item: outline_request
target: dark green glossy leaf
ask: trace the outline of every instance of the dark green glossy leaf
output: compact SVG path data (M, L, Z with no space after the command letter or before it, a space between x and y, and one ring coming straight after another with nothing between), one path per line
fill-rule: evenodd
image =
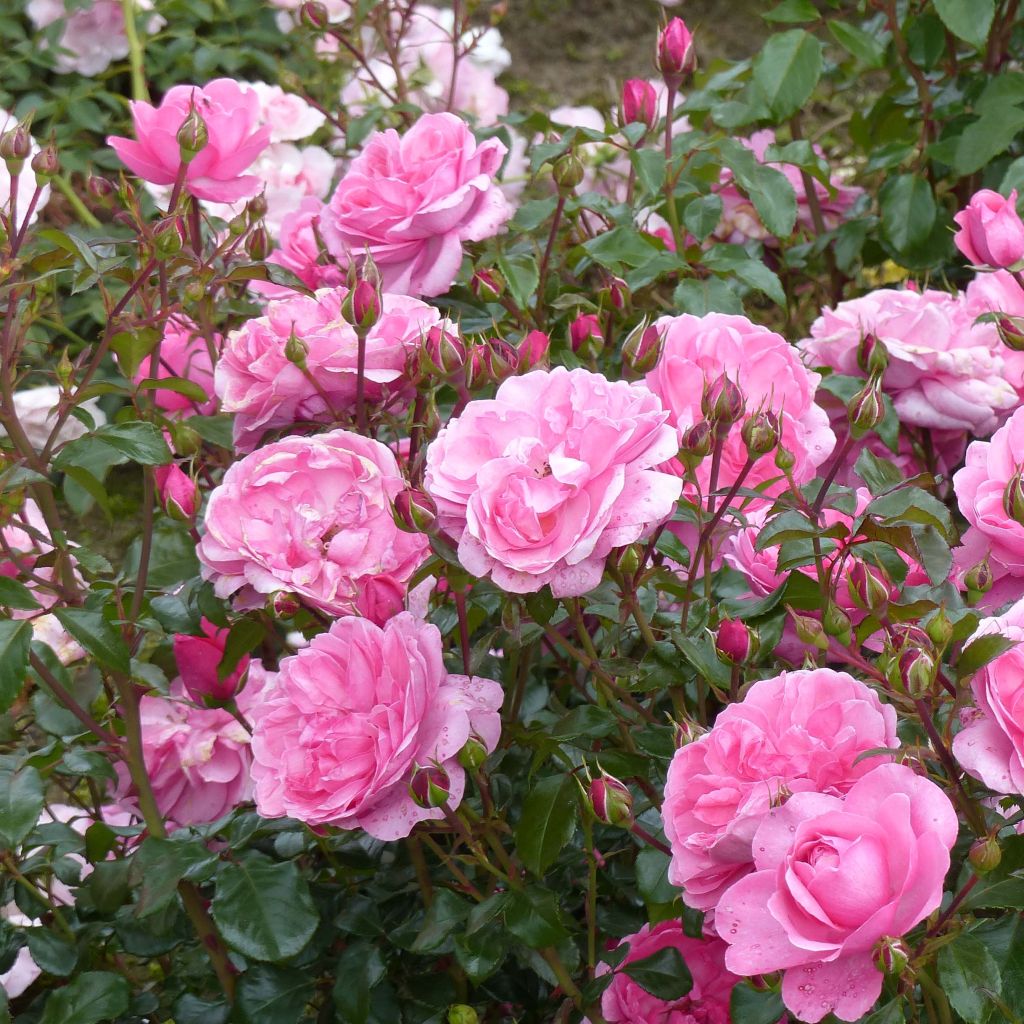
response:
M120 975L106 972L86 972L73 979L67 986L55 990L48 997L40 1024L99 1024L117 1017L126 1011L129 1005L129 988L127 980Z
M780 120L788 119L805 104L820 77L822 69L822 46L815 37L803 29L794 29L770 37L755 60L753 67L753 80L773 115Z
M950 1003L959 1015L970 1024L984 1024L992 1002L985 996L983 989L999 994L1001 986L1001 979L998 965L982 939L968 932L962 932L950 943L940 949L938 956L939 981Z
M28 835L35 826L44 805L44 788L42 778L37 769L31 766L27 766L15 773L0 777L0 843L9 848L17 847Z
M673 946L668 946L647 957L627 963L620 969L650 994L662 1000L669 1001L680 999L690 991L693 985L693 979L678 949Z
M14 702L21 690L27 674L32 636L32 627L28 620L2 619L0 623L0 713L7 711Z
M540 780L526 797L521 817L516 828L516 847L523 864L537 875L542 875L575 833L578 801L578 784L572 775L557 775Z

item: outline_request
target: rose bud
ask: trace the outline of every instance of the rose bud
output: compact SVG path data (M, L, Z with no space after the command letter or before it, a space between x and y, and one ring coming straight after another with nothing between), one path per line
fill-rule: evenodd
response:
M409 488L400 492L395 497L393 503L393 516L396 526L405 533L426 533L431 529L437 519L437 506L431 497L422 491Z
M889 356L886 345L869 332L863 336L857 350L857 363L860 369L870 377L881 375L888 366Z
M860 560L855 560L849 567L847 574L847 587L850 598L857 608L868 611L879 611L890 601L891 591L891 584L881 569L871 566Z
M46 181L58 174L60 170L60 164L56 147L51 143L45 146L33 158L30 165L32 170L38 178Z
M968 855L969 861L977 874L982 875L990 872L1000 865L1002 855L997 836L989 835L975 841L970 848Z
M326 5L315 0L306 0L299 9L300 22L307 27L316 31L326 28L330 24Z
M629 79L624 84L622 89L620 111L622 124L641 123L651 130L658 121L658 104L656 90L650 82L642 79Z
M408 792L413 801L419 806L425 808L447 808L451 791L451 782L448 774L441 765L417 766L409 784Z
M193 104L177 132L177 139L181 163L188 165L209 142L208 129L205 121Z
M973 595L982 596L990 590L994 582L988 558L973 566L965 573L964 582L966 589Z
M298 597L293 593L286 591L276 591L270 597L268 604L268 611L276 618L290 618L299 612L302 606Z
M695 469L711 452L713 445L713 437L710 424L706 421L699 421L687 430L683 435L680 443L679 458L688 469Z
M90 175L86 182L86 190L91 197L96 201L106 203L117 191L117 187L109 179L99 175Z
M676 748L682 747L694 742L706 733L706 730L689 717L685 717L675 723L674 738Z
M24 124L18 123L12 128L0 135L0 156L5 162L11 175L20 171L24 162L31 154L31 139L28 129Z
M265 259L270 250L270 242L268 233L262 224L257 224L251 231L245 243L245 249L248 256L255 262L259 262Z
M611 280L606 292L611 307L620 311L626 308L629 304L633 295L626 282L622 279L614 276Z
M715 639L715 647L722 660L733 665L744 665L755 655L758 646L756 634L744 623L738 620L723 619L718 627Z
M223 679L219 678L218 666L223 658L229 631L218 627L204 618L202 622L203 636L176 634L173 640L173 649L178 671L185 689L194 702L203 706L210 702L223 703L237 694L250 662L248 654L241 658L232 673Z
M622 354L624 365L636 374L645 374L653 370L661 355L663 344L662 332L653 324L649 325L645 319L628 335L623 345Z
M848 645L852 640L852 622L848 614L834 602L830 600L822 618L822 625L826 635L836 638L841 644Z
M499 300L504 291L504 281L498 271L492 268L482 268L475 271L471 279L470 286L474 295L483 301L490 302Z
M474 344L468 352L465 368L465 379L467 390L473 391L486 385L491 381L488 363L485 357L483 344Z
M687 74L693 71L696 65L696 60L693 48L693 37L682 19L676 17L671 19L659 34L657 43L656 64L667 84L678 85Z
M284 353L287 360L297 366L300 370L306 368L309 349L308 343L305 340L300 338L292 331L284 347Z
M1001 315L996 320L997 331L1002 343L1012 350L1017 352L1024 351L1024 317Z
M633 799L627 787L618 779L603 772L598 778L591 780L588 790L588 801L596 819L605 824L627 829L632 827L634 820L632 811Z
M448 1011L448 1024L479 1024L479 1018L477 1013L474 1008L466 1004L453 1004Z
M563 155L555 162L552 172L554 181L559 191L564 194L571 194L583 180L585 171L582 163L576 155L570 152Z
M483 357L490 379L498 383L515 373L518 365L519 355L515 347L503 339L495 337L486 340L483 345Z
M928 621L925 627L926 636L940 649L945 647L951 641L954 631L954 624L947 614L943 605Z
M617 556L613 555L613 564L617 570L627 576L631 576L639 570L644 558L644 546L640 544L633 544L622 547Z
M484 762L488 755L486 747L482 741L476 736L470 736L458 754L459 765L470 771L478 769Z
M729 430L743 415L745 407L743 393L738 385L723 375L706 387L702 399L701 408L706 419L714 425L718 434L728 434Z
M179 521L193 523L200 504L200 494L197 484L175 464L165 466L157 466L154 471L156 485L161 505L170 517Z
M1024 259L1024 225L1017 211L1017 191L1013 190L1008 198L988 189L976 193L966 208L958 213L953 219L960 229L954 237L955 244L972 264L1001 268L1012 267Z
M774 413L756 413L745 421L741 429L741 437L746 447L749 456L753 461L774 450L778 443L780 436L780 428L778 420Z
M451 377L461 372L467 362L467 348L463 339L457 334L445 328L434 326L428 331L424 344L424 352L430 368L445 377Z
M1024 483L1022 483L1022 468L1019 466L1008 482L1004 490L1002 504L1006 515L1018 523L1024 525Z
M245 212L247 218L250 223L254 223L264 217L268 210L268 204L264 193L261 192L248 201L246 205Z
M534 330L527 333L519 344L517 351L518 357L518 370L522 373L534 368L546 366L550 344L550 336L542 331Z
M382 306L381 294L370 280L360 276L341 302L341 314L343 319L358 331L367 331L377 323L381 316Z
M797 613L791 607L787 606L788 611L798 638L801 642L822 651L826 651L829 646L829 641L822 625L817 619Z
M884 974L897 977L902 975L908 964L911 956L911 950L903 939L894 937L887 937L880 940L875 950L875 964L880 972Z
M597 314L579 314L571 324L569 330L570 345L574 353L586 355L599 353L603 345L604 340ZM595 350L591 353L591 348Z
M781 444L779 444L776 449L774 460L776 467L784 473L789 473L794 467L796 463L795 455L792 451Z
M878 376L870 378L867 383L850 401L847 406L847 413L852 436L857 440L881 423L885 416L885 408L882 397L881 380Z
M898 660L898 668L900 683L907 694L916 699L925 695L933 683L935 675L935 662L932 656L925 651L918 649L907 649L900 654Z

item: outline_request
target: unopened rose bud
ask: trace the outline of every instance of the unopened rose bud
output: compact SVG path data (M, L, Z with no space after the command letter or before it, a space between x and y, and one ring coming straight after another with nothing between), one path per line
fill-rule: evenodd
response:
M67 392L70 390L70 385L74 371L74 367L70 359L66 348L62 348L60 357L55 368L55 372L57 379L62 391Z
M245 210L245 214L250 224L252 224L261 219L266 215L268 208L268 204L264 194L260 193L248 201Z
M696 60L693 48L693 37L682 19L675 17L659 32L656 55L656 64L667 84L679 85L684 77L693 71L696 65Z
M396 494L393 504L393 516L396 526L405 533L426 533L432 528L437 518L437 506L431 497L422 491L409 488Z
M698 740L705 734L706 730L690 718L685 717L675 723L674 734L674 740L676 748L680 748Z
M964 578L964 584L970 595L975 595L979 597L987 593L992 587L994 580L988 558L987 557L966 571Z
M472 291L475 296L485 302L498 301L504 292L504 281L500 273L492 268L482 268L475 271L471 279L470 286Z
M875 945L875 964L879 971L886 975L897 977L901 976L908 966L911 956L911 950L904 940L898 937L884 937Z
M467 361L467 349L465 341L451 328L435 326L429 330L424 341L424 354L431 370L445 377L451 377L461 372Z
M175 464L155 467L154 474L160 504L171 518L188 523L194 523L201 499L197 484Z
M483 345L483 356L486 366L488 375L494 382L499 383L515 373L519 363L519 354L515 347L503 339L495 337L486 340Z
M555 184L562 194L571 194L583 181L585 171L582 163L576 155L570 152L557 159L553 167L552 173Z
M717 629L715 637L715 647L720 657L729 664L741 666L747 663L756 653L758 644L756 634L744 623L738 620L723 619Z
M249 226L249 222L244 213L232 218L228 223L228 230L230 235L237 238L245 233Z
M327 9L325 5L315 0L308 0L300 6L299 11L300 22L306 27L315 31L321 31L329 25L329 18Z
M830 601L822 617L822 626L826 635L835 638L844 645L850 644L852 637L852 623L848 614L833 601Z
M408 791L410 796L417 805L424 808L442 808L448 806L451 790L451 781L447 772L439 765L431 765L417 767L409 784Z
M607 293L608 301L612 308L620 311L624 309L628 306L631 299L631 291L625 281L617 277L613 277L607 289Z
M643 123L650 131L658 121L658 102L656 90L650 82L642 79L629 79L623 85L621 97L620 112L622 124Z
M632 827L634 820L632 811L633 799L627 787L615 777L603 772L595 779L591 780L588 790L588 801L596 819L601 823L627 829Z
M309 350L309 346L304 340L299 338L293 331L290 335L285 345L284 352L286 359L301 369L305 369Z
M60 170L60 163L57 148L50 142L45 146L32 158L30 166L37 178L43 181L47 181L58 174Z
M621 549L616 559L616 569L625 575L631 576L638 571L643 561L644 553L643 545L631 544Z
M661 355L663 347L663 336L661 331L656 325L648 324L645 319L628 335L623 345L622 353L623 361L627 368L637 374L645 374L654 369Z
M107 178L99 175L90 175L86 182L86 191L93 199L104 204L108 202L112 196L116 194L117 190L117 186Z
M992 834L975 841L970 848L968 855L969 861L977 874L982 875L987 874L999 866L1002 858L1001 850L997 837Z
M537 367L547 366L550 338L544 331L534 330L527 333L519 344L517 351L518 361L517 365L518 371L522 373Z
M951 641L954 631L954 624L946 612L944 607L940 607L927 623L925 627L926 634L939 650L943 648Z
M19 123L0 135L0 156L5 162L10 175L20 172L25 161L31 154L31 139L28 129L24 124Z
M868 333L862 337L857 350L857 363L860 369L870 377L880 376L888 366L889 356L886 346L875 335Z
M188 114L179 128L176 136L179 148L180 159L183 164L189 164L208 143L208 129L205 121L193 105Z
M801 642L822 651L826 651L829 645L829 641L821 622L815 618L797 613L791 607L787 606L788 611L796 633Z
M918 699L926 694L934 681L936 667L934 659L928 652L917 649L907 649L900 654L897 662L900 682L905 692L913 698Z
M776 449L774 460L776 467L786 474L794 468L796 462L795 454L780 443Z
M197 453L202 447L202 439L196 430L181 420L173 420L168 424L167 431L169 435L169 444L175 454L181 457L188 457Z
M781 972L772 972L774 973L754 975L745 979L747 984L756 991L761 992L776 992L780 990L782 981L782 977Z
M459 752L458 759L461 766L470 771L478 769L486 760L488 754L485 744L477 737L471 735Z
M755 460L769 453L775 449L779 441L781 432L778 419L774 414L770 413L757 413L746 420L741 429L741 437L745 445L750 459Z
M711 425L706 421L699 421L684 432L680 442L679 458L688 469L693 470L711 453L714 441Z
M268 610L275 618L282 619L290 618L297 614L302 608L301 602L296 594L286 591L277 591L271 595L268 601Z
M382 309L382 298L377 289L367 279L359 279L346 295L341 304L341 314L344 320L358 330L367 331L375 325L380 318Z
M885 417L885 408L882 397L881 382L879 377L873 377L867 383L850 401L847 406L847 413L852 436L857 440L879 425Z
M183 242L176 218L169 217L164 219L155 225L153 238L155 253L159 259L169 259L181 251Z
M847 588L851 600L858 609L875 612L881 610L889 602L892 591L890 582L882 570L859 560L853 560L847 571Z
M255 262L260 262L264 260L270 251L270 242L268 233L262 224L257 224L250 232L246 241L245 246L247 255Z
M465 366L465 380L467 389L472 392L486 385L491 382L488 364L484 354L484 348L482 344L475 344L468 350Z
M744 397L739 385L723 375L705 387L701 406L704 417L714 426L720 436L728 433L733 424L741 418L745 410Z
M1018 466L1004 489L1002 502L1005 513L1013 520L1024 525L1024 482L1022 482L1022 467Z
M604 341L599 318L596 314L579 314L570 325L569 332L569 338L572 351L585 357L589 355L598 355L603 347Z

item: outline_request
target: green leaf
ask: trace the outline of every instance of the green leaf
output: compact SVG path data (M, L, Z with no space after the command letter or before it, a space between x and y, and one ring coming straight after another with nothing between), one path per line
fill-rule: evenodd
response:
M771 991L758 991L741 982L733 988L730 999L730 1020L744 1024L776 1024L784 1015L785 1011L780 993Z
M765 21L779 23L786 23L790 24L817 21L820 15L811 0L784 0L774 8L761 16Z
M12 705L20 692L27 675L32 634L32 627L28 620L2 619L0 623L0 713L6 712Z
M554 945L567 938L569 934L563 925L555 892L536 886L531 886L513 893L505 912L506 923L510 932L528 946L538 949Z
M155 424L142 421L135 421L127 423L106 425L63 446L53 461L54 467L60 469L66 466L75 466L82 458L87 458L98 450L110 452L116 457L114 463L130 461L143 465L166 465L172 461L172 456L162 433Z
M849 53L866 66L873 68L883 67L885 53L885 44L878 37L846 22L828 19L828 28L834 39Z
M964 128L957 141L953 159L953 167L958 176L966 176L982 169L1008 150L1024 126L1024 109L1004 102L986 111L981 117Z
M901 483L904 478L903 473L890 461L879 459L870 449L865 447L861 451L856 461L854 469L857 474L867 485L873 496L889 490Z
M0 606L15 610L35 610L41 607L27 587L16 580L5 576L0 576Z
M801 109L810 96L821 75L822 67L822 46L814 36L801 28L770 36L755 60L753 67L753 81L775 118L785 120Z
M996 633L990 633L979 637L965 647L961 653L956 665L957 679L962 680L967 679L983 667L1003 654L1016 645L1017 641Z
M947 539L953 536L953 526L948 508L933 495L917 487L905 487L874 498L866 508L864 516L874 516L886 525L912 524L924 524L933 526Z
M501 255L498 260L498 265L507 282L512 297L518 306L522 308L529 306L539 283L539 271L535 260L528 256L507 256Z
M597 262L609 269L617 270L620 266L639 267L646 263L659 252L655 245L633 227L619 226L583 243L582 248Z
M233 417L229 414L219 414L211 416L193 416L184 421L187 426L196 431L203 440L222 448L233 450Z
M887 1003L863 1019L862 1024L905 1024L905 1015L903 1009L903 1001L898 998Z
M186 878L192 881L204 881L211 877L218 861L217 855L206 848L205 844L199 841L188 842L148 836L131 860L135 884L140 886L136 915L141 918L160 911L175 899L179 882Z
M683 213L683 220L686 227L701 243L711 234L720 221L722 213L722 201L720 196L715 193L694 198L686 206Z
M307 884L293 862L275 863L261 855L249 855L243 862L224 865L218 874L216 892L212 906L213 916L226 942L247 957L264 961L279 961L295 955L303 949L313 935L319 921Z
M645 958L628 963L621 970L635 981L646 991L657 998L667 1001L679 1000L692 989L693 979L678 949L670 945Z
M31 766L27 766L7 778L0 777L0 841L7 848L17 847L35 827L44 805L44 789L42 779L37 769Z
M134 378L145 357L150 354L161 336L160 331L155 328L139 328L114 334L110 341L110 347L117 357L118 369L130 380Z
M649 847L644 849L636 856L636 877L638 890L647 904L665 904L674 902L679 895L679 890L668 881L667 875L670 862L670 857L658 850Z
M372 989L385 977L386 967L380 951L376 946L365 940L357 940L347 946L338 961L335 973L337 978L333 991L333 1000L340 1024L367 1024L370 1011L370 1000Z
M911 251L928 239L936 222L937 209L931 186L924 178L911 174L901 174L887 179L879 191L879 198L883 237L900 253Z
M455 935L454 940L456 960L474 983L478 984L493 974L501 965L508 953L508 940L501 923L495 923L470 935L460 933Z
M995 0L934 0L935 9L942 21L953 35L979 49L985 45L992 23L995 11Z
M440 889L435 892L435 897L424 918L423 926L410 947L410 951L416 953L429 953L437 951L445 944L451 933L465 921L471 908L467 902L450 890Z
M240 620L231 626L224 648L224 652L217 669L218 680L223 681L234 672L242 658L254 650L266 635L263 624L255 620L246 618Z
M314 976L308 969L280 968L262 964L257 964L250 967L240 978L237 993L237 1003L244 1024L295 1024L305 1016L305 1008L313 994Z
M57 936L46 928L39 927L25 929L28 948L35 963L45 972L60 977L66 977L73 972L78 958L78 952L76 948Z
M666 161L664 152L659 149L645 148L643 149L633 149L630 154L630 160L636 172L637 179L645 192L652 196L660 193L664 185L666 172Z
M998 995L1001 987L1001 979L998 965L982 939L964 931L952 942L940 949L938 956L938 969L941 986L953 1008L969 1024L982 1024L986 1018L991 1004L982 990L988 990Z
M573 776L564 774L541 779L524 799L522 814L516 828L516 847L523 864L537 875L542 875L573 836L576 826L578 784Z
M735 291L730 288L726 281L715 277L709 277L701 280L689 279L680 282L674 293L673 303L684 311L697 316L703 316L710 312L742 314L743 310L742 303Z
M140 389L156 391L165 390L174 392L201 404L209 401L209 396L203 388L193 381L184 378L172 376L157 378L147 378L141 381L138 385Z
M108 623L100 611L84 608L69 608L56 608L54 613L66 630L102 665L109 669L126 675L130 673L130 653L120 635L112 625Z
M52 992L48 998L40 1024L95 1024L113 1019L126 1012L129 1006L130 998L128 981L120 975L106 972L85 972L74 979L66 986Z

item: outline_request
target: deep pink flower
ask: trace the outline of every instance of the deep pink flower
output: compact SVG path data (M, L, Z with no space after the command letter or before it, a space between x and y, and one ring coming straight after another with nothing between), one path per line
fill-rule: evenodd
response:
M881 938L902 936L940 906L950 850L958 834L957 812L939 787L900 764L877 766L854 784L844 798L819 792L796 793L786 803L763 816L752 838L755 871L726 890L716 909L715 928L730 947L724 960L729 971L746 976L784 970L782 993L786 1007L801 1020L815 1024L831 1012L843 1021L855 1021L870 1010L882 992L882 975L874 963L874 946Z
M279 265L291 271L311 290L327 287L334 287L343 283L344 273L331 259L324 259L325 253L316 234L326 205L314 196L305 196L297 208L283 217L278 237L278 246L268 256L266 262ZM267 299L294 298L295 289L269 282L255 281L250 284L251 290Z
M171 389L159 389L151 392L157 405L168 416L210 415L216 408L213 384L213 365L207 341L195 323L183 316L175 315L167 319L159 351L159 361L154 368L154 355L147 356L142 362L134 378L136 385L145 379L179 377L199 386L208 397L204 402ZM216 333L213 337L215 349L219 349L222 342L222 336Z
M759 824L784 793L815 792L841 795L887 755L860 757L869 749L898 747L895 710L881 703L873 690L846 673L819 669L786 673L754 683L742 701L725 706L708 734L676 751L669 769L662 812L665 830L673 851L669 880L683 888L686 904L706 911L717 906L724 890L753 869L752 838Z
M266 817L291 816L312 825L330 824L349 829L361 828L380 840L406 838L419 821L443 818L443 809L420 806L408 792L416 769L438 768L448 779L448 806L454 810L462 799L465 775L457 754L472 736L490 752L500 736L501 686L487 679L447 674L443 666L441 637L438 629L405 612L389 620L382 628L363 619L341 618L293 657L282 660L275 692L253 712L253 773L258 811Z
M959 227L953 241L971 263L997 268L1010 267L1024 259L1024 225L1017 211L1017 192L1015 188L1007 198L994 191L983 189L973 195L967 207L953 218Z
M346 431L338 430L312 437L289 437L260 449L231 466L210 496L205 514L205 532L198 549L203 578L213 580L216 594L223 599L235 594L244 606L261 605L264 595L286 592L331 615L352 615L369 578L385 575L404 585L422 561L428 548L425 536L398 531L391 514L391 501L406 486L393 453L381 443Z
M646 125L650 130L658 121L658 95L653 85L645 79L629 79L622 85L621 114L623 122L627 124L638 122Z
M224 655L229 631L203 619L202 623L203 635L176 634L173 640L174 654L182 684L189 697L200 706L204 706L206 697L220 702L227 700L235 695L250 663L250 658L247 654L239 660L234 670L223 679L218 679L218 667Z
M177 464L155 467L155 480L160 503L173 518L188 522L193 521L198 510L201 499L196 482L177 465Z
M245 172L270 142L270 127L260 124L261 110L258 94L231 79L221 77L202 86L180 85L170 88L157 108L143 101L130 102L136 139L110 136L107 140L130 171L154 185L174 185L182 165L177 134L193 106L206 125L208 140L187 167L184 188L192 196L217 202L229 202L252 197L260 188L260 178Z
M666 415L656 397L639 385L611 381L588 370L557 368L510 378L499 387L494 399L470 402L460 416L449 421L428 449L425 487L437 504L441 529L459 541L459 557L466 569L477 576L490 575L497 586L514 593L531 593L548 583L557 597L583 594L600 583L607 554L613 549L645 537L673 513L682 481L655 468L676 451L675 432L665 423Z
M674 16L659 33L656 54L656 63L666 81L678 83L686 73L693 70L696 60L693 48L693 37L683 20Z
M342 265L369 251L378 267L386 290L413 295L438 295L447 291L457 276L462 261L464 241L478 241L495 235L511 215L512 209L494 181L507 148L495 137L478 145L467 125L452 113L425 114L401 137L394 129L374 134L355 158L330 199L321 228L326 245Z

